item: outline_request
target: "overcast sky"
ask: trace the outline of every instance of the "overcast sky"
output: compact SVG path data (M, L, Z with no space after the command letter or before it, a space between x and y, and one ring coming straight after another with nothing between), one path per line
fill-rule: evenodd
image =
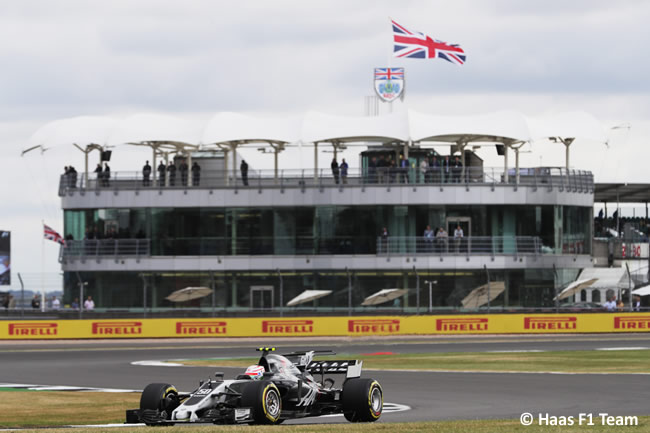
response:
M41 273L41 219L62 232L62 214L56 186L64 165L83 166L83 155L72 147L19 157L33 132L48 121L79 115L111 115L121 117L140 111L202 116L225 110L269 115L300 114L311 109L337 114L363 115L364 97L372 94L372 68L383 66L405 66L407 77L405 107L433 114L474 114L511 108L532 116L571 110L586 110L609 127L627 123L631 128L610 131L609 145L576 142L572 151L572 166L595 171L598 180L647 181L650 135L650 61L645 51L650 44L650 1L569 1L302 1L218 1L41 1L24 0L0 4L0 165L1 196L0 229L12 231L14 286L18 286L15 272ZM465 66L457 66L441 60L391 60L392 40L389 17L408 28L463 47L468 55ZM564 147L546 145L522 155L522 165L563 165ZM148 155L116 150L111 166L114 171L138 169ZM45 247L45 272L60 272L57 246L50 242ZM285 152L279 160L284 167L309 164L310 157ZM483 156L488 165L500 165L492 150ZM358 164L357 149L345 153L352 166ZM251 154L258 168L273 164Z

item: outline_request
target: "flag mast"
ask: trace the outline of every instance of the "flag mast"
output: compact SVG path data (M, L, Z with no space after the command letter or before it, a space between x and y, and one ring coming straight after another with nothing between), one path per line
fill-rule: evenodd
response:
M42 238L41 255L41 312L45 312L45 306L44 285L44 277L45 257L45 253L44 249L45 243L45 237L43 234ZM44 230L45 224L44 225L44 220L42 220L43 231Z

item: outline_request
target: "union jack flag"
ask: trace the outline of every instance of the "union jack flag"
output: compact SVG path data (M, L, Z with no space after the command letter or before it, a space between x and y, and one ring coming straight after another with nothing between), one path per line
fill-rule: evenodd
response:
M58 233L50 227L44 224L44 238L58 243L62 245L65 245L65 241L63 237Z
M410 31L391 19L394 39L394 56L402 58L440 58L459 65L465 64L466 56L464 51L458 44L451 44L438 40L432 38L420 32L414 31Z
M404 68L375 68L375 80L383 80L400 79L404 79Z

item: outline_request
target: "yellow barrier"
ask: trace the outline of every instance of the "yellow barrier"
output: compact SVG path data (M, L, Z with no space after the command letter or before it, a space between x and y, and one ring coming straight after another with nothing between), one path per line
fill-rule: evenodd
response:
M393 316L277 318L253 318L139 319L6 321L0 322L0 340L47 339L153 338L226 337L349 336L400 335L481 334L588 333L635 332L650 332L650 313L596 313L592 314L532 314L486 315Z

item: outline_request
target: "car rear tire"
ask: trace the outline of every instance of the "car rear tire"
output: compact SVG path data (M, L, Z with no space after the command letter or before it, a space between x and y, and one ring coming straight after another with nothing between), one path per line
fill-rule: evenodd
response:
M367 378L356 378L346 380L344 384L341 397L344 416L349 422L373 422L379 419L383 410L383 391L380 385L376 380Z
M174 409L179 406L178 392L174 386L164 383L154 383L148 385L141 394L140 405L140 410L156 410L164 415L164 419L169 420Z
M282 410L282 399L279 390L272 382L266 381L253 381L245 386L242 391L241 403L241 407L250 407L254 424L279 424Z

